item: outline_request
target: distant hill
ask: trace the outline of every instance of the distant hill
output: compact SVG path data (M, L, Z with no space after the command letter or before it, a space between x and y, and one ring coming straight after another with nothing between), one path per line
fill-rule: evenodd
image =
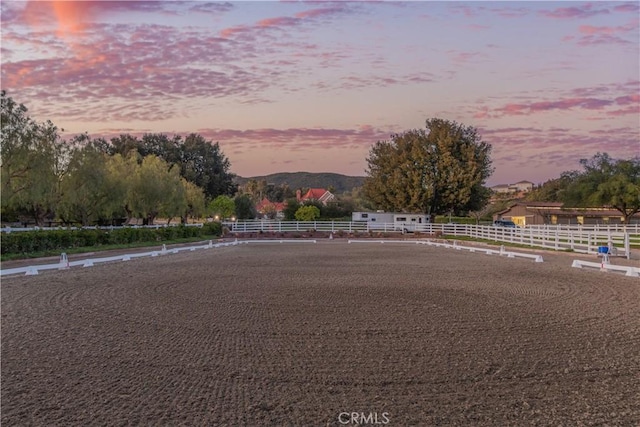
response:
M330 186L334 187L337 193L341 193L346 191L350 191L355 187L359 187L363 185L365 177L361 176L350 176L334 173L320 173L297 172L293 173L277 173L264 176L246 177L236 177L235 181L240 185L245 184L248 180L253 179L258 181L265 180L269 184L281 185L286 183L291 189L306 188L327 188Z

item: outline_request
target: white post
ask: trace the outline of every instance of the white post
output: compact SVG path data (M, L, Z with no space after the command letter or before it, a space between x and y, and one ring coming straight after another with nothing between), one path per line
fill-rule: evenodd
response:
M630 238L629 233L625 231L624 236L624 247L626 255L626 259L630 259Z

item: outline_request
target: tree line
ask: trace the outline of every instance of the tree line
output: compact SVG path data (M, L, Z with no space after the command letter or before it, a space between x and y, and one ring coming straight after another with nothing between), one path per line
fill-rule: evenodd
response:
M111 224L141 217L147 223L152 224L156 217L179 218L185 223L189 217L200 217L205 213L206 202L220 195L233 195L238 187L234 184L229 161L220 149L219 144L209 141L197 134L169 137L162 134L146 134L140 138L129 135L121 135L108 141L83 134L73 137L69 141L61 139L58 128L50 121L39 123L28 116L26 107L16 102L2 90L1 99L1 203L3 221L31 218L38 226L56 220L69 224Z
M627 159L613 159L608 153L599 153L588 159L580 159L581 170L564 171L559 178L549 180L528 194L526 199L531 201L562 202L564 207L587 208L606 206L619 211L624 218L625 223L629 223L629 218L640 211L640 155Z

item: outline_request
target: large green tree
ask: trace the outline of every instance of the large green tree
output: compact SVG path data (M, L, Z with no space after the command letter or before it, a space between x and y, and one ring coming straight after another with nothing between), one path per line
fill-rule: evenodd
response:
M137 173L139 168L137 151L130 151L127 155L115 154L108 159L107 166L109 181L109 187L110 195L108 211L111 212L112 218L117 218L126 217L126 223L134 218L133 206L132 205L135 198L134 190Z
M257 212L253 201L249 195L246 194L235 197L234 201L235 207L235 211L237 219L255 219L257 215Z
M235 215L235 202L230 196L220 195L210 202L207 209L207 213L212 216L220 220L225 220L230 218Z
M182 177L181 181L185 191L186 201L186 210L181 222L186 223L189 217L196 218L201 218L205 212L205 198L203 190L199 187L183 178Z
M178 167L181 175L188 181L202 188L207 199L211 200L220 195L232 195L236 193L237 187L233 180L235 175L230 172L230 162L221 150L218 143L209 142L199 134L191 133L184 140L179 136L169 137L163 134L146 134L140 139L130 135L121 135L111 140L111 154L119 153L124 156L133 150L139 154L141 159L151 155L161 158L168 164Z
M146 224L152 225L156 217L161 214L171 218L177 216L182 216L186 209L186 199L185 190L181 182L179 174L176 168L170 168L166 162L154 155L149 155L143 159L142 163L133 178L133 182L129 203L133 212L139 217L143 218Z
M206 140L200 135L196 134L190 134L185 138L184 143L180 145L180 162L181 174L189 181L203 188L206 197L211 200L220 195L227 195L232 196L237 191L237 185L233 182L234 174L230 173L230 163L227 157L222 152L218 143L214 143Z
M417 129L393 135L390 140L377 142L371 149L367 159L368 167L367 176L363 188L364 195L378 208L390 211L398 211L435 214L480 208L485 199L485 191L476 203L473 197L473 191L478 191L492 171L490 155L491 146L480 138L475 128L463 125L453 121L434 118L426 121L426 129Z
M109 157L102 149L100 141L94 142L86 135L80 135L71 141L72 148L69 157L69 161L65 175L61 183L61 197L57 212L59 216L65 222L79 223L86 226L103 219L112 217L114 209L113 197L118 193L113 191L112 180L108 167Z
M28 116L26 107L7 96L6 91L1 91L0 139L1 173L1 204L3 212L12 210L22 216L31 216L38 225L43 225L46 218L53 219L59 196L59 184L65 169L65 146L60 140L57 127L50 122L38 123Z
M609 206L619 211L623 216L627 224L630 217L640 211L640 156L629 159L613 159L606 153L599 153L589 159L579 160L584 170L564 173L572 178L563 195L564 206L571 207L582 207Z

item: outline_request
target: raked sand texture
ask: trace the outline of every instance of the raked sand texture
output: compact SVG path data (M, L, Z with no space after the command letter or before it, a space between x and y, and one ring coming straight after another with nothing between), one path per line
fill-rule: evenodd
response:
M640 279L572 268L565 255L545 254L545 263L416 245L348 244L344 241L324 241L317 244L257 244L193 252L2 279L1 420L3 426L174 425L203 426L339 426L354 413L366 416L358 420L397 426L464 425L482 426L571 425L634 426L640 424Z

